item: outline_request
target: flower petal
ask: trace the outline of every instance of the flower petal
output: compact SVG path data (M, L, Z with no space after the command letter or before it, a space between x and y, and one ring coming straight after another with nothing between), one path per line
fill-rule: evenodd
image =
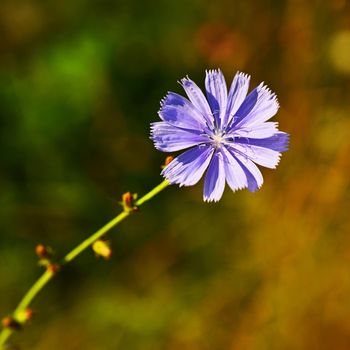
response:
M170 105L179 106L177 105L183 106L187 104L191 104L191 102L189 100L182 96L176 93L172 92L168 92L166 96L161 100L161 107L168 105Z
M245 155L244 155L230 147L227 147L227 149L231 154L238 162L239 164L242 168L246 175L248 188L249 191L253 192L257 190L262 186L263 182L263 178L261 173L258 167Z
M224 158L224 164L226 180L231 189L234 191L245 188L248 186L247 178L245 173L239 162L237 160L224 146L222 150Z
M208 142L208 138L204 135L199 134L197 130L184 129L176 127L165 122L156 122L151 124L151 138L154 142L155 147L159 150L165 152L172 152L185 149L199 144L201 143Z
M227 88L224 76L220 70L210 70L206 72L206 77L205 81L206 91L207 96L210 107L215 119L217 127L221 127L226 111L227 101Z
M213 126L214 121L210 107L203 93L199 87L190 79L187 77L181 80L181 84L193 105L199 110L205 119L208 125L209 126Z
M194 106L189 100L182 96L173 92L169 92L164 98L161 102L161 108L159 112L159 115L161 119L173 125L181 127L188 128L203 129L206 125L206 120L202 115Z
M275 168L279 162L281 155L281 153L270 149L257 146L254 146L246 144L245 145L241 144L234 144L233 149L238 153L248 158L254 162L262 166L269 168Z
M275 151L281 152L288 151L289 135L283 132L279 132L274 135L270 137L261 139L247 138L238 137L234 139L234 142L242 144L245 144L268 148Z
M228 96L227 103L225 118L222 125L227 125L233 118L235 114L245 99L247 95L250 80L250 76L244 73L238 72L235 76L231 85Z
M188 186L196 184L200 179L203 175L209 164L212 155L214 151L211 146L203 145L199 145L183 153L177 157L168 165L163 169L162 174L170 183L180 184L180 186Z
M278 123L276 122L265 122L260 124L252 126L247 126L237 127L237 128L230 131L234 136L236 140L237 135L239 137L245 138L243 137L250 138L261 139L270 137L278 133Z
M263 123L273 117L277 112L279 106L276 95L273 93L262 83L257 87L249 94L240 107L237 112L233 123L233 127L242 126L251 126Z
M199 130L203 130L206 125L202 125L200 121L196 118L195 113L191 113L191 110L186 107L182 106L165 106L159 111L159 115L161 119L169 123L169 124L183 128Z
M203 196L204 200L209 202L213 201L217 202L221 199L225 186L225 173L223 157L221 152L216 152L213 156L208 169L205 177L204 188L204 194Z

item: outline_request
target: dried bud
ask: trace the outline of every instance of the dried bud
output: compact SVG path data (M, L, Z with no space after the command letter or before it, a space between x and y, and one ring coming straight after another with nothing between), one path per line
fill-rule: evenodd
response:
M2 319L2 326L5 328L7 328L15 330L19 330L21 328L21 324L12 317L10 316L9 316Z
M60 271L61 267L59 264L55 263L49 263L47 266L47 270L53 274L55 274Z
M112 251L109 241L104 241L106 240L99 239L93 243L92 248L97 256L100 256L107 260L109 260L111 257L113 252Z
M38 244L35 249L36 255L41 259L49 259L51 256L51 249L47 247L42 244Z
M124 211L128 212L133 211L137 211L138 209L134 204L134 203L137 198L137 194L132 194L131 192L127 192L122 195L122 201L121 203L123 207Z
M166 166L172 162L174 158L173 156L167 156L165 160L165 164L164 165Z
M122 199L123 205L129 208L131 208L133 203L133 194L132 196L131 192L127 192L122 195Z
M20 312L17 317L20 323L25 323L32 319L33 315L33 310L30 308L26 308L26 309Z
M164 163L161 167L162 169L164 168L173 161L174 157L172 156L167 156Z

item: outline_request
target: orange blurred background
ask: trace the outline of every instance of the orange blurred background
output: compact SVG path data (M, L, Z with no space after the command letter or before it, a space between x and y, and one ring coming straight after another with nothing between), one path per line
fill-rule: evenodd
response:
M5 315L11 312L25 291L40 273L34 252L36 243L48 244L61 256L116 214L121 193L128 191L144 193L161 181L159 174L165 155L155 150L149 136L149 123L156 120L160 100L168 90L182 93L177 81L187 74L203 87L205 69L222 68L229 83L238 69L252 75L253 87L263 80L278 95L281 108L276 118L282 130L291 134L290 150L284 154L277 170L262 169L265 184L258 193L225 191L223 199L217 204L202 203L202 184L189 188L171 187L142 208L140 212L111 233L114 257L108 262L96 258L92 252L85 253L60 274L42 293L33 305L36 315L30 326L10 340L24 349L89 349L278 350L350 350L350 224L349 205L350 195L350 3L345 0L310 1L292 0L207 1L201 0L169 2L161 1L68 1L2 0L0 4L0 142L1 146L0 203L0 313Z

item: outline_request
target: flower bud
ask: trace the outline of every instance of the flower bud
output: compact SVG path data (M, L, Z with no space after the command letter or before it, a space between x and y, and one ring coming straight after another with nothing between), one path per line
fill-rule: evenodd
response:
M172 156L167 156L165 159L164 163L161 167L162 169L164 168L173 161L174 157Z
M41 259L49 259L51 256L51 249L47 247L42 244L38 244L35 249L36 255Z
M47 271L52 272L50 273L55 274L60 271L61 267L59 264L55 263L49 263L47 266Z
M26 309L22 311L18 314L17 318L19 322L24 324L25 323L32 319L33 315L33 310L30 308L26 308Z
M107 260L109 260L111 257L113 252L112 251L109 241L104 241L106 240L99 239L93 243L92 248L97 256L100 256Z
M8 328L14 330L19 330L21 328L21 324L12 317L10 316L9 316L2 319L2 325L4 328Z
M122 200L121 204L123 207L124 211L129 212L138 210L138 207L135 206L134 203L137 198L137 194L132 194L131 192L127 192L122 195Z
M165 164L164 165L166 166L171 163L174 158L173 156L167 156L165 160Z
M122 195L122 201L125 206L129 208L133 207L132 206L133 201L133 197L131 193L132 192L127 192Z

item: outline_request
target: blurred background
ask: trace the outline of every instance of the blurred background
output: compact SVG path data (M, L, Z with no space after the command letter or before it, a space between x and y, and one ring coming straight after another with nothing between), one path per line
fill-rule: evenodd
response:
M161 181L159 174L165 155L155 150L149 138L149 123L158 120L159 101L169 90L182 93L178 80L187 74L200 85L204 86L204 69L221 67L229 84L237 69L252 74L252 86L264 81L278 95L281 107L277 117L281 129L291 134L290 151L284 154L277 170L262 169L266 183L258 193L243 191L232 194L228 188L218 204L202 203L202 184L189 188L170 187L111 233L114 256L107 263L88 250L57 277L42 293L33 305L36 315L31 325L10 340L22 349L84 349L201 350L350 349L350 216L349 212L350 156L350 3L345 0L304 1L300 0L208 1L136 1L0 0L0 148L1 152L0 197L0 311L2 316L11 312L24 293L41 272L34 250L37 243L49 244L60 257L119 212L118 202L122 193L128 191L145 193Z

